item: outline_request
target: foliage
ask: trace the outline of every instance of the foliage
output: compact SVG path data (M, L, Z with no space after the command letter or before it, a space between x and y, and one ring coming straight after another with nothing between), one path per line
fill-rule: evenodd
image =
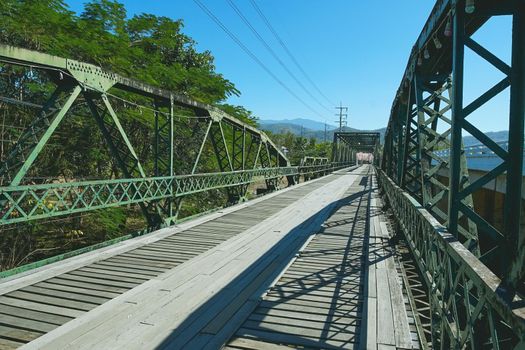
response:
M209 51L198 52L194 39L183 33L184 22L166 17L144 14L128 17L125 6L117 1L95 0L85 3L83 12L78 15L70 11L63 0L1 0L0 5L0 43L26 48L95 64L113 72L213 105L252 125L257 125L257 118L244 108L223 103L229 96L241 94L233 84L215 71L214 58ZM29 223L1 230L0 267L4 269L130 233L144 228L144 219L136 206L99 211L78 217L72 216L56 221ZM29 183L115 178L123 175L113 161L106 142L85 103L81 97L61 124L31 168L25 179ZM154 176L153 147L155 116L151 110L136 107L133 103L168 112L167 106L155 106L151 100L128 93L109 91L130 102L109 98L148 176ZM0 92L4 96L37 104L45 104L55 86L51 77L38 69L0 63ZM178 174L189 174L206 125L198 120L179 118L175 121L175 169ZM36 117L38 109L5 103L0 100L0 162L5 158L22 133ZM214 193L207 196L195 196L185 201L182 212L187 215L218 206L222 201L223 194ZM208 144L199 171L215 170L216 166ZM176 115L191 116L193 111L176 109ZM0 179L0 187L7 180Z
M307 138L298 136L290 132L282 134L276 134L269 132L267 132L272 140L280 147L285 147L288 151L288 157L292 165L296 165L300 164L302 158L306 156L321 157L325 157L330 158L331 154L331 142L317 142L315 138Z

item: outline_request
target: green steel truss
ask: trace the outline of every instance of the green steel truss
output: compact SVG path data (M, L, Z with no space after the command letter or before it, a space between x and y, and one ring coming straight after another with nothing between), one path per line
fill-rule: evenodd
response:
M183 96L111 73L90 64L5 45L0 45L0 63L12 65L29 66L47 75L56 88L45 103L40 105L5 96L2 100L38 109L33 122L23 132L0 165L0 226L132 204L139 205L147 221L149 230L176 222L184 196L220 188L227 194L229 205L246 198L248 185L256 181L266 181L268 189L276 189L288 178L288 184L293 184L299 175L320 174L347 166L345 162L314 164L291 167L283 153L263 132L211 106L191 100ZM82 117L93 118L112 158L114 167L118 170L113 178L88 181L70 181L60 178L35 183L28 175L38 157L61 124L70 115L78 115L79 111L85 111ZM130 124L121 117L127 103L119 101L118 94L132 94L152 112L153 132L149 162L141 155L129 132Z
M519 307L521 301L517 296L510 302L500 291L502 281L491 271L425 209L421 207L419 202L407 192L402 190L387 174L380 169L379 174L380 184L412 251L417 265L422 272L421 277L430 290L428 294L432 318L432 338L433 348L446 349L522 349L525 344L525 309Z
M381 182L397 219L410 245L428 289L433 320L432 341L434 348L525 348L524 337L525 314L522 301L525 291L525 232L520 228L525 107L525 5L524 1L462 0L442 0L437 2L414 47L392 107L381 158ZM473 113L508 87L510 92L508 123L509 135L509 147L506 151L477 128ZM503 78L469 104L464 105L464 65L465 47L502 72ZM492 16L512 15L512 44L511 65L506 63L474 40L473 36ZM499 175L506 175L504 215L504 229L498 230L477 212L473 194ZM475 180L469 175L462 138L467 133L475 137L501 159L501 164ZM450 152L435 152L448 148Z
M346 162L355 163L356 159L356 155L358 152L371 153L376 154L380 143L380 133L376 132L335 132L334 134L332 152L332 162Z

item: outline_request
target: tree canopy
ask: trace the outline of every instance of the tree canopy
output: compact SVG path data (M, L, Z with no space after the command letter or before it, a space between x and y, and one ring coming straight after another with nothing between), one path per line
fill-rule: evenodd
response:
M0 16L2 23L0 30L0 42L92 63L125 76L137 79L152 85L187 95L199 101L214 104L220 103L230 96L240 94L234 84L215 71L214 58L210 51L198 52L195 41L182 32L184 26L183 21L144 13L128 17L125 6L117 1L105 0L94 0L85 4L83 12L79 15L72 12L62 0L1 0L0 5Z

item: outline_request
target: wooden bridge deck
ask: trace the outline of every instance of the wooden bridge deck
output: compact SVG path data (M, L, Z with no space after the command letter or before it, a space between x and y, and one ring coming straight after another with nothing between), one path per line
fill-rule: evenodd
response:
M355 346L375 348L410 348L418 343L412 341L401 288L389 247L387 227L380 219L371 168L364 166L350 173L340 172L174 227L45 267L26 275L0 283L0 349L16 347L58 349L63 348L96 349L119 348L219 348L226 343L228 348L253 349L278 348L280 344L313 348L351 348Z

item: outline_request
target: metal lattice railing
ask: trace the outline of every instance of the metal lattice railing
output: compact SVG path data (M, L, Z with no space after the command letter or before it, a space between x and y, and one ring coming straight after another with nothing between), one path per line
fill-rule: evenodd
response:
M181 197L200 192L248 184L261 179L267 180L287 176L293 176L332 171L348 165L336 163L311 166L266 168L219 173L209 173L168 177L161 177L103 180L79 182L58 183L4 187L0 187L0 225L10 224L113 207L155 201L163 199Z
M383 171L379 170L380 184L410 247L428 290L432 320L432 341L435 348L446 349L461 349L465 348L480 349L522 349L525 345L525 308L522 300L515 296L512 301L507 300L507 292L502 286L501 280L453 236L425 209L412 197L395 184Z

